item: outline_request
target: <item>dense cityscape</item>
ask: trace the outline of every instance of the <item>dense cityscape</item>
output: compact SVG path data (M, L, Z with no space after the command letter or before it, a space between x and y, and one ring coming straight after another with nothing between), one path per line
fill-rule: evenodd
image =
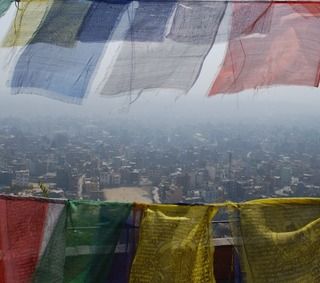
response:
M257 198L271 197L320 196L320 131L313 125L289 125L261 124L201 123L190 125L163 127L118 120L111 121L64 119L53 120L45 119L28 122L17 119L2 119L0 130L0 193L28 196L47 196L57 198L142 201L168 203L198 203L221 202L227 200L240 201Z

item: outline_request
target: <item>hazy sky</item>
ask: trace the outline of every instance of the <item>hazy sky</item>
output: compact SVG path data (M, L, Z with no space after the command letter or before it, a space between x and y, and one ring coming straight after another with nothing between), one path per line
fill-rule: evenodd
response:
M0 116L15 116L24 117L40 115L69 115L84 116L99 115L106 118L118 115L122 117L148 119L193 120L197 119L215 121L213 120L233 119L237 121L248 118L253 119L267 119L279 116L284 117L288 116L298 118L305 115L318 115L320 102L320 89L301 87L276 87L255 91L247 91L240 94L220 95L213 97L206 97L207 92L217 72L222 61L226 46L224 38L227 33L226 29L229 18L225 17L218 39L219 44L215 44L205 61L199 80L187 95L182 95L176 92L166 90L155 92L145 92L137 101L130 105L128 97L105 98L92 93L83 101L82 105L74 105L35 95L10 95L10 90L6 86L8 73L3 62L1 66L2 70L0 78ZM15 13L15 8L13 4L9 11L0 21L0 39L7 33L5 29ZM3 48L0 51L0 58L8 59L7 50ZM18 48L15 52L19 52Z

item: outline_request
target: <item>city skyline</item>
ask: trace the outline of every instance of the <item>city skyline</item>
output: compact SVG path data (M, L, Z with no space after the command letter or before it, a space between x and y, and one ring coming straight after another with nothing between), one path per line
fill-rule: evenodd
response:
M117 120L81 120L68 118L35 120L30 122L23 120L7 118L1 121L0 132L0 181L3 193L42 196L40 183L48 186L51 196L72 198L122 200L172 203L181 202L217 202L226 200L241 201L255 198L301 196L320 196L320 155L318 151L320 144L320 131L316 126L320 119L311 122L307 120L293 121L276 125L267 121L263 122L257 120L250 123L214 122L186 124L176 126L144 122Z

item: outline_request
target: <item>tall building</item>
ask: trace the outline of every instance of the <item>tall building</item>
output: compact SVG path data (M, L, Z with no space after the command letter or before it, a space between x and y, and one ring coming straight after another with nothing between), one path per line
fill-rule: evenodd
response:
M283 167L282 169L281 167L281 184L282 186L286 186L290 185L291 182L292 172L291 168L287 167Z
M232 153L230 150L228 153L228 178L231 179L232 169Z

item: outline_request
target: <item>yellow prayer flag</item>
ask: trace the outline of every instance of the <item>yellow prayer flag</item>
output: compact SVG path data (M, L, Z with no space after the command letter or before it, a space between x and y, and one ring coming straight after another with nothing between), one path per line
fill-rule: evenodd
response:
M27 44L33 37L49 10L54 0L21 0L19 3L18 9L14 20L6 36L2 45L5 47L19 46L23 46Z
M307 283L320 282L320 199L268 199L248 202L239 205L240 215L240 221L239 226L234 229L234 237L240 240L240 254L242 267L244 274L245 282L260 283L266 282L287 283Z
M184 283L188 282L193 283L210 283L214 282L213 267L213 249L210 245L211 232L210 231L210 221L216 213L218 209L214 207L207 206L153 205L145 209L140 231L140 237L137 252L132 266L130 278L130 283Z

